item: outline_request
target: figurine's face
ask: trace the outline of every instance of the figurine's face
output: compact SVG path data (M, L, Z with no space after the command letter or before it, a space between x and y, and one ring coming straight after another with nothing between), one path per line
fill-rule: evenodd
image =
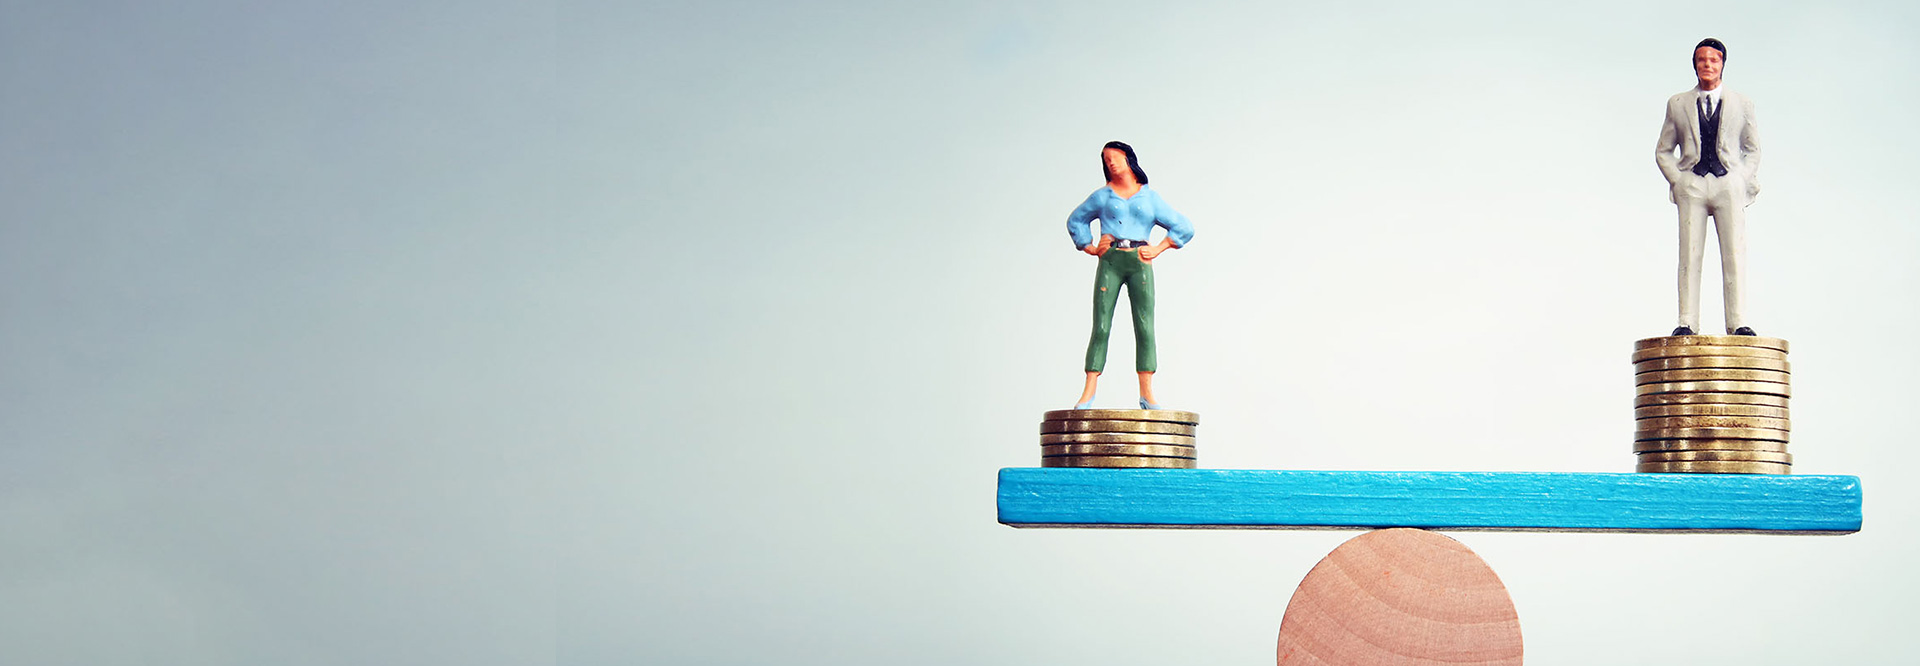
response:
M1699 81L1704 84L1716 84L1720 81L1723 64L1723 57L1720 51L1711 47L1703 46L1696 49L1693 59L1694 68Z
M1107 148L1102 151L1103 159L1106 163L1107 171L1113 179L1126 180L1131 178L1132 172L1129 166L1124 152L1118 149Z

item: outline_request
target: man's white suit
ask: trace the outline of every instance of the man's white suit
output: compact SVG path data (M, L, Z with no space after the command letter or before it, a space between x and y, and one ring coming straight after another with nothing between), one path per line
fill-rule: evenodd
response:
M1751 99L1723 87L1720 91L1718 143L1714 148L1727 173L1724 177L1696 175L1691 171L1702 155L1698 102L1706 93L1696 88L1674 95L1668 100L1665 117L1656 146L1656 162L1670 185L1670 200L1677 205L1679 218L1679 326L1698 328L1698 295L1707 219L1712 215L1718 233L1722 263L1724 306L1728 333L1745 325L1741 287L1744 280L1744 209L1759 192L1756 174L1762 154Z

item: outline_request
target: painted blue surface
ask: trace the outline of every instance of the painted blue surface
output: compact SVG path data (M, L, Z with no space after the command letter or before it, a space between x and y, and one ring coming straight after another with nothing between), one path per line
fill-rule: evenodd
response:
M1417 528L1499 530L1779 532L1851 533L1861 529L1862 492L1858 476L1606 473L1284 471L1280 470L1004 468L998 476L999 522L1018 527Z

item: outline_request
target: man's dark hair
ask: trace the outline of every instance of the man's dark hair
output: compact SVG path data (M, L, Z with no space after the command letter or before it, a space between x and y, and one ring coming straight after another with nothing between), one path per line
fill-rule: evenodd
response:
M1689 60L1692 58L1692 54L1702 47L1710 47L1720 52L1723 63L1726 59L1726 46L1718 39L1709 37L1698 43L1693 51L1690 51Z
M1102 152L1104 154L1105 149L1117 149L1124 153L1129 167L1138 183L1145 186L1148 182L1148 178L1139 165L1134 149L1126 143L1118 141L1110 141L1103 147ZM1113 181L1113 176L1103 155L1101 161L1104 178L1109 182Z

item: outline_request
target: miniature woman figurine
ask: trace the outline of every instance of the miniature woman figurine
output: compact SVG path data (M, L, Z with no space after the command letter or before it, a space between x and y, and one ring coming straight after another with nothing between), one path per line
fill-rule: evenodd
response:
M1084 388L1075 409L1090 409L1105 362L1111 322L1120 286L1126 286L1131 308L1141 409L1160 409L1152 393L1152 378L1157 369L1153 318L1154 292L1152 261L1165 250L1183 247L1193 238L1193 226L1152 190L1131 146L1117 141L1107 143L1101 152L1106 185L1096 190L1068 216L1067 227L1075 248L1099 258L1095 274L1093 298L1093 327L1086 354ZM1149 244L1149 236L1155 226L1167 229L1160 242ZM1094 219L1101 221L1101 237L1094 239L1090 226Z

